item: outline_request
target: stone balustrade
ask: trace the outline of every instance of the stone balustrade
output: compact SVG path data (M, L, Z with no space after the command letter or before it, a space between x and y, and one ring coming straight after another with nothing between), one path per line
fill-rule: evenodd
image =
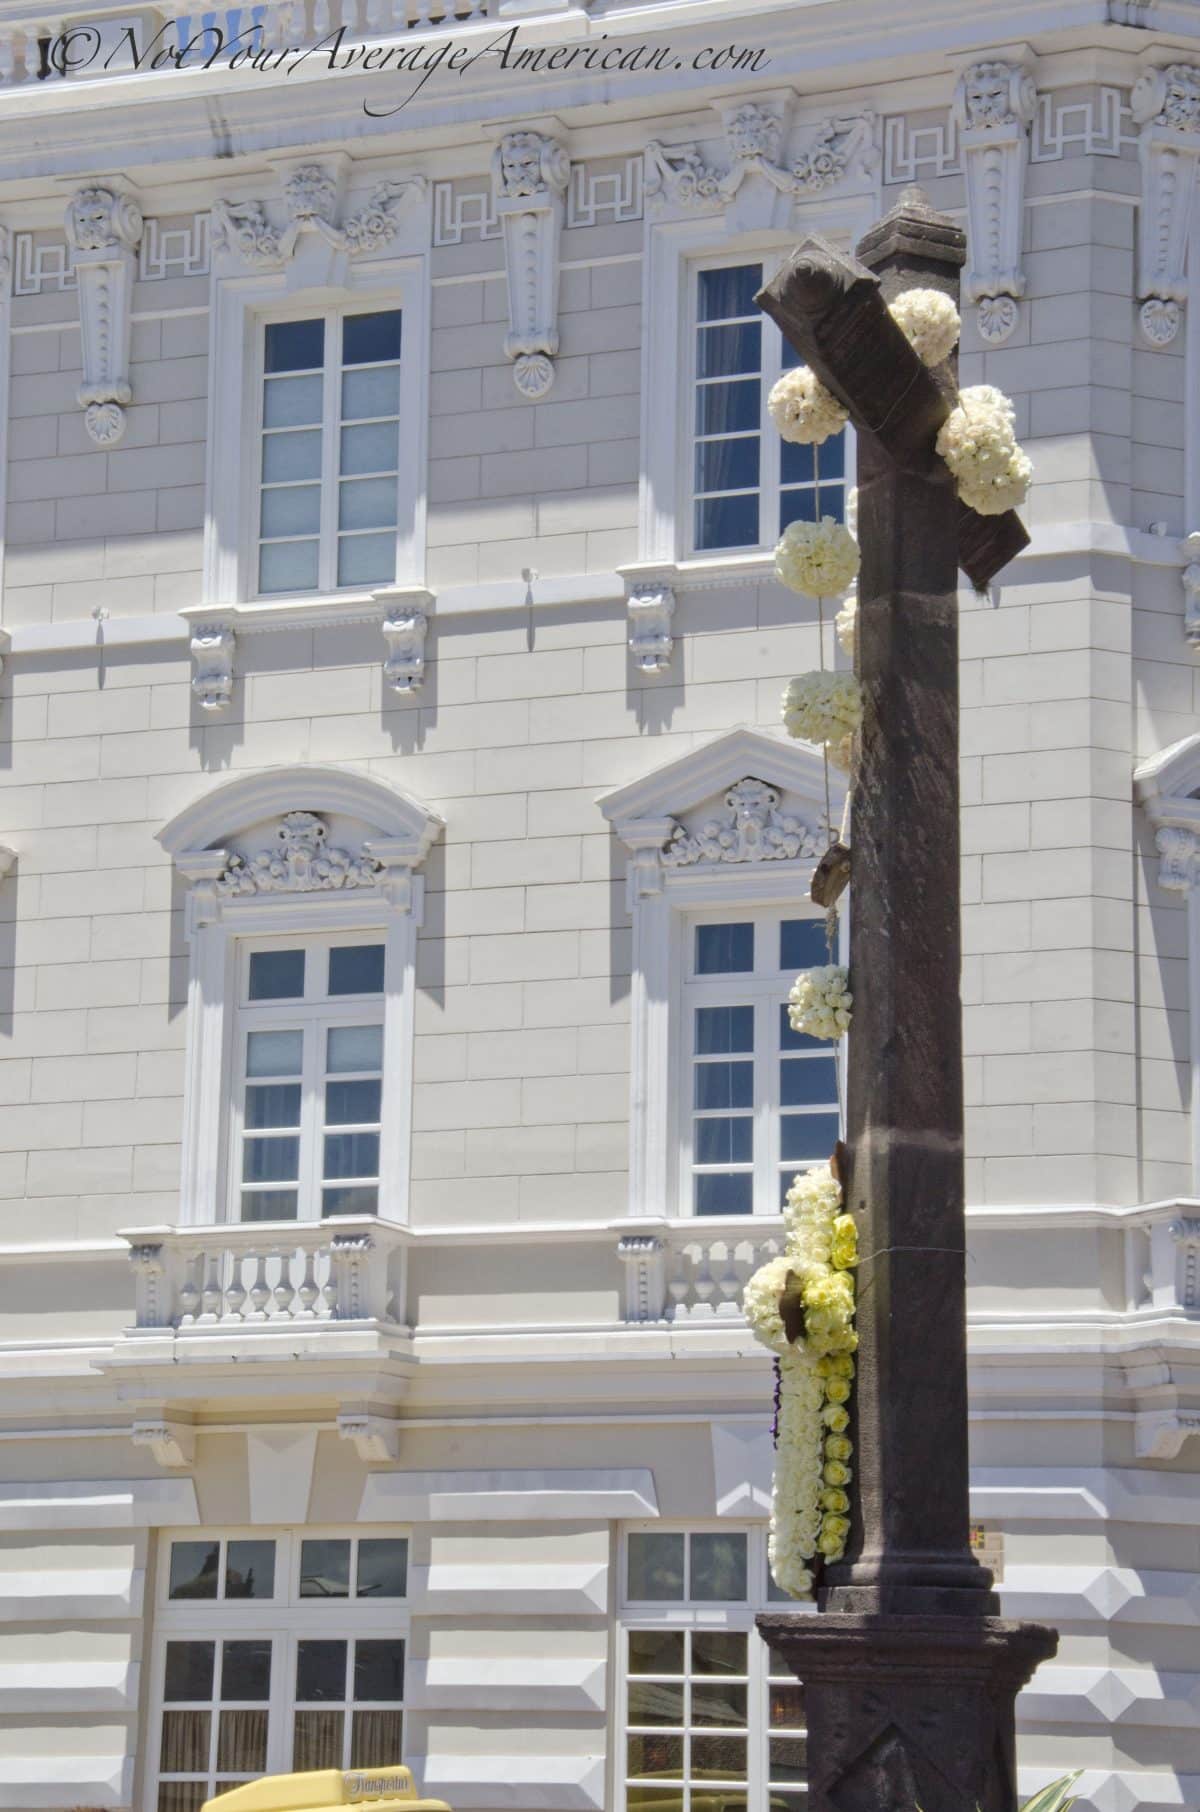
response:
M740 1218L661 1223L619 1236L617 1251L625 1269L624 1320L628 1323L664 1321L694 1325L742 1320L742 1294L746 1281L759 1266L782 1252L784 1239L781 1223L769 1219L750 1224Z
M135 1280L135 1320L131 1335L216 1329L253 1335L256 1329L279 1329L280 1325L359 1322L405 1326L406 1231L368 1217L347 1217L325 1222L234 1224L204 1229L149 1229L126 1233Z

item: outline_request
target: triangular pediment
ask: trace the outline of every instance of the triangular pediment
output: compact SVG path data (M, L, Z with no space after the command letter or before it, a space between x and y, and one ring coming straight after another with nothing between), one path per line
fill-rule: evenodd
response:
M781 734L741 725L651 769L646 775L598 797L600 809L622 839L637 825L660 819L681 822L708 808L713 811L731 786L750 777L777 791L785 812L811 823L824 814L826 777L823 757L816 748ZM831 767L828 775L831 816L839 819L845 790L844 776Z

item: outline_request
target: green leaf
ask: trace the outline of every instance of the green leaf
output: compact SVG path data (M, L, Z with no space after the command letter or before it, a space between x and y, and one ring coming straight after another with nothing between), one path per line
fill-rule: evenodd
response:
M1071 1791L1083 1770L1077 1770L1051 1783L1036 1794L1021 1807L1021 1812L1066 1812L1075 1802L1076 1796Z

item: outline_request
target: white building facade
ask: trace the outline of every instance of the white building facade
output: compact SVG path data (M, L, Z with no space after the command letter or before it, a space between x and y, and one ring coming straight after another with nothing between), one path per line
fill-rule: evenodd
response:
M854 447L782 448L765 415L766 390L791 357L752 295L805 231L848 245L914 181L967 228L962 379L1005 389L1036 470L1028 548L986 598L962 594L962 757L973 1510L1008 1613L1056 1624L1063 1641L1020 1704L1022 1788L1078 1766L1095 1812L1193 1812L1200 1803L1200 798L1200 303L1189 245L1200 148L1200 9L1190 0L795 4L287 1L175 21L149 7L48 19L6 0L0 25L1 414L4 540L0 610L0 1806L182 1811L263 1770L405 1762L458 1812L802 1812L803 1691L773 1672L752 1620L766 1602L772 1372L740 1319L741 1283L781 1241L780 1192L838 1136L837 1059L790 1036L780 1006L794 972L824 956L807 880L842 795L778 720L787 678L844 657L814 608L773 581L770 550L788 520L847 509Z

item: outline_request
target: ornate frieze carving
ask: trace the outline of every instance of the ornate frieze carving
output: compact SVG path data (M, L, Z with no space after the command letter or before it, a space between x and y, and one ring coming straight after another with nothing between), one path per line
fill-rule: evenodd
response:
M794 202L822 193L856 173L870 172L878 160L875 145L875 117L870 111L830 118L815 128L804 145L789 157L785 156L793 97L777 96L770 100L738 101L721 109L729 161L724 169L707 163L695 144L669 148L655 139L646 146L645 196L658 211L669 203L687 212L703 213L728 208L751 179L761 179L769 210L778 196L786 199L788 215Z
M212 714L228 707L233 691L236 638L231 625L221 622L193 623L190 638L190 651L193 663L192 690L203 710Z
M328 826L318 814L306 811L286 812L275 833L276 845L248 858L234 853L216 882L216 894L227 897L257 894L345 890L377 886L383 871L383 863L365 850L356 855L328 843Z
M510 330L505 340L505 354L513 363L513 379L519 392L532 401L543 397L552 386L559 339L557 325L559 250L570 170L569 150L557 137L538 131L520 130L505 134L492 155L492 184L495 209L504 237Z
M666 582L646 581L630 588L627 599L628 631L628 644L636 665L644 672L663 672L669 666L674 646L671 625L676 602L674 590Z
M977 304L977 322L981 336L992 345L1004 342L1016 327L1026 282L1020 263L1026 169L1029 161L1029 134L1038 99L1032 71L1023 62L981 61L964 70L956 86L953 109L967 189L969 266L963 278L963 297Z
M318 235L333 250L354 257L374 254L389 244L398 232L401 212L406 203L425 194L425 177L413 176L378 183L371 191L363 209L343 218L343 195L347 172L347 161L307 161L281 170L281 188L274 212L283 216L281 221L273 220L264 199L231 201L220 198L213 203L211 232L213 249L228 251L253 268L275 268L291 260L303 235Z
M828 838L819 825L809 825L793 815L779 811L779 790L749 775L729 788L724 796L725 814L706 819L693 831L677 824L661 852L661 862L670 869L705 863L753 863L823 855Z
M77 394L89 437L103 448L117 444L125 430L125 410L133 398L130 380L131 302L143 225L140 209L129 194L98 186L77 191L66 208L66 234L79 293L83 380Z
M1141 302L1140 323L1145 338L1154 346L1168 346L1178 333L1187 292L1185 271L1200 152L1200 67L1179 63L1146 71L1134 87L1131 99L1133 119L1140 129L1139 146L1142 186L1139 226L1138 296Z

